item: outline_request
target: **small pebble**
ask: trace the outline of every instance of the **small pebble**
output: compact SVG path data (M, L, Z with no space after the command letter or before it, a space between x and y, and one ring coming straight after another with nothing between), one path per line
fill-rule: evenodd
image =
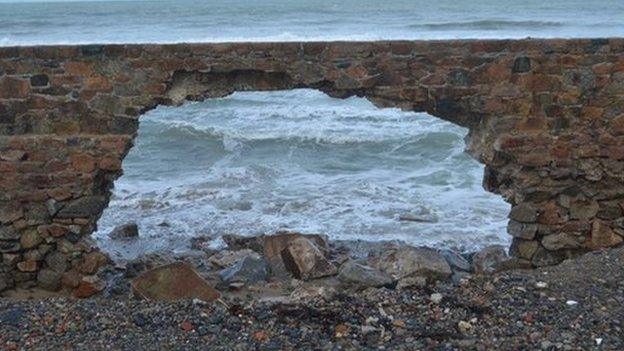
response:
M439 304L443 298L442 294L438 293L433 293L432 295L431 293L430 300L435 304Z

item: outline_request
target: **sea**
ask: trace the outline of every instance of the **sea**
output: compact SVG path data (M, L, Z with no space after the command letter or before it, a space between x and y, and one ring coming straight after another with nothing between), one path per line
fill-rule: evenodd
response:
M482 188L483 166L464 153L466 130L423 113L377 108L363 98L334 99L312 89L270 92L240 92L224 98L188 103L179 107L159 107L142 116L136 144L123 163L124 175L116 181L111 203L99 221L95 238L113 255L130 258L156 251L185 252L192 238L203 237L213 248L222 246L222 234L254 235L288 231L327 234L331 239L376 241L397 240L412 244L471 251L490 244L509 244L505 221L510 206L497 195L488 193ZM0 1L0 46L105 43L152 43L268 41L352 41L397 39L540 38L615 37L624 35L624 0L383 0L255 0L71 1ZM120 242L108 239L108 233L117 225L136 221L140 230L140 239Z

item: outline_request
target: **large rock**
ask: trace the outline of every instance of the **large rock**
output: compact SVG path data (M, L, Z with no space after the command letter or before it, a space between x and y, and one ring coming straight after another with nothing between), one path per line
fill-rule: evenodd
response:
M196 271L187 263L178 262L171 264L159 267L149 271L132 280L131 284L133 293L139 297L150 300L160 300L167 301L185 299L197 299L205 301L210 301L218 299L220 295L218 291L208 284L208 282L198 275Z
M404 246L395 250L391 250L382 253L378 256L372 257L370 261L373 266L387 273L397 280L404 280L420 284L425 281L433 281L448 278L452 273L451 267L442 254L432 249L418 247ZM402 287L407 285L399 283Z
M222 281L228 284L237 283L252 284L267 280L269 276L269 266L265 259L261 258L253 257L248 256L229 268L224 269L219 272L219 275Z
M309 280L333 275L337 274L337 269L325 256L323 252L310 240L303 237L299 237L289 242L287 246L281 253L286 270L293 274L296 278L304 280Z
M135 238L139 236L138 226L135 222L131 222L117 226L108 234L109 238L115 240L125 240Z
M363 289L371 287L379 288L380 287L390 287L395 282L389 275L375 268L352 261L348 261L342 265L339 272L338 279L344 284L350 287L353 287L357 289Z
M472 259L473 269L475 273L480 274L490 274L500 270L502 262L506 261L508 258L505 248L501 245L493 245L485 248L478 252L473 255Z
M453 270L454 271L459 271L470 272L472 268L470 262L459 253L455 251L451 250L443 250L441 252L444 257L447 261Z
M307 235L296 233L277 233L279 234L264 236L262 241L264 255L270 264L273 275L281 278L285 278L289 276L288 272L285 268L281 253L288 245L292 241L301 238L305 238L313 242L315 246L324 252L328 249L328 241L326 236L313 234Z

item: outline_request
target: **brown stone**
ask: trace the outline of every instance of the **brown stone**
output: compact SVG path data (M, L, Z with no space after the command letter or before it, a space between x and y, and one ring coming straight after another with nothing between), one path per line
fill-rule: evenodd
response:
M38 269L38 262L33 260L28 260L26 261L22 261L18 263L17 264L18 269L22 272L36 272Z
M290 241L285 249L281 253L282 258L286 268L290 272L298 279L309 280L337 274L337 269L324 255L318 247L310 240L301 237Z
M90 234L108 201L114 180L121 174L122 161L137 134L138 116L159 104L174 105L190 100L225 96L235 91L318 88L332 97L345 98L356 95L373 101L376 105L429 113L469 129L466 151L486 165L484 184L488 190L504 195L515 206L510 215L509 233L519 238L539 240L540 246L533 255L533 264L553 263L566 255L567 247L552 252L540 245L544 238L547 247L560 246L561 233L576 236L585 248L607 246L619 241L619 231L613 230L622 214L613 203L623 198L622 175L624 168L623 62L624 39L612 38L605 40L520 40L432 41L304 43L242 43L174 45L110 45L14 48L0 48L0 213L1 235L13 238L0 241L0 252L24 255L31 247L22 248L18 238L38 227L54 224L67 226L70 232L57 238L46 231L39 234L57 251L84 252L86 247L65 242ZM275 270L290 237L269 239L263 250ZM597 219L604 221L591 230L584 227ZM563 194L569 198L567 203L558 202ZM323 252L325 245L315 241L315 245ZM35 277L32 273L21 272L23 277Z
M43 239L37 230L28 230L24 232L23 232L20 238L20 243L22 248L25 249L29 249L37 247L39 244L43 242Z
M78 286L74 289L72 294L76 298L88 298L102 291L105 287L105 283L101 279L96 276L84 276L81 280Z
M96 251L83 255L83 261L80 267L80 272L87 274L92 274L96 273L98 269L108 262L108 257L100 252Z
M594 249L616 246L624 241L621 235L616 234L610 226L601 220L598 219L593 222L591 234L591 238L588 244L589 248Z
M209 285L207 281L200 277L190 265L179 262L159 267L147 272L136 278L131 282L133 293L137 296L149 300L165 300L163 301L186 299L197 299L205 301L212 301L220 297L220 293Z
M70 271L63 273L61 282L63 286L69 288L73 289L78 287L80 285L81 279L81 275L77 272L73 270L70 270Z
M74 169L79 172L88 173L93 172L95 168L95 161L93 157L87 154L79 154L77 155L73 155L71 158L72 165Z

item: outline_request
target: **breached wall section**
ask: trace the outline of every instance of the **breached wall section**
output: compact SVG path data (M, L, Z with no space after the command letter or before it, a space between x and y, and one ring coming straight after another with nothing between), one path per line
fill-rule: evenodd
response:
M52 290L78 287L82 277L95 273L106 261L88 238L108 201L114 180L122 174L122 160L132 146L141 114L159 105L176 105L186 101L225 96L235 91L315 88L340 99L355 95L368 98L379 107L398 107L413 111L423 111L468 128L467 151L485 165L485 189L502 195L512 206L508 231L514 238L510 253L537 266L555 264L578 253L619 244L624 239L624 39L618 39L571 40L429 41L135 45L103 45L0 48L0 285L0 289L36 284Z

